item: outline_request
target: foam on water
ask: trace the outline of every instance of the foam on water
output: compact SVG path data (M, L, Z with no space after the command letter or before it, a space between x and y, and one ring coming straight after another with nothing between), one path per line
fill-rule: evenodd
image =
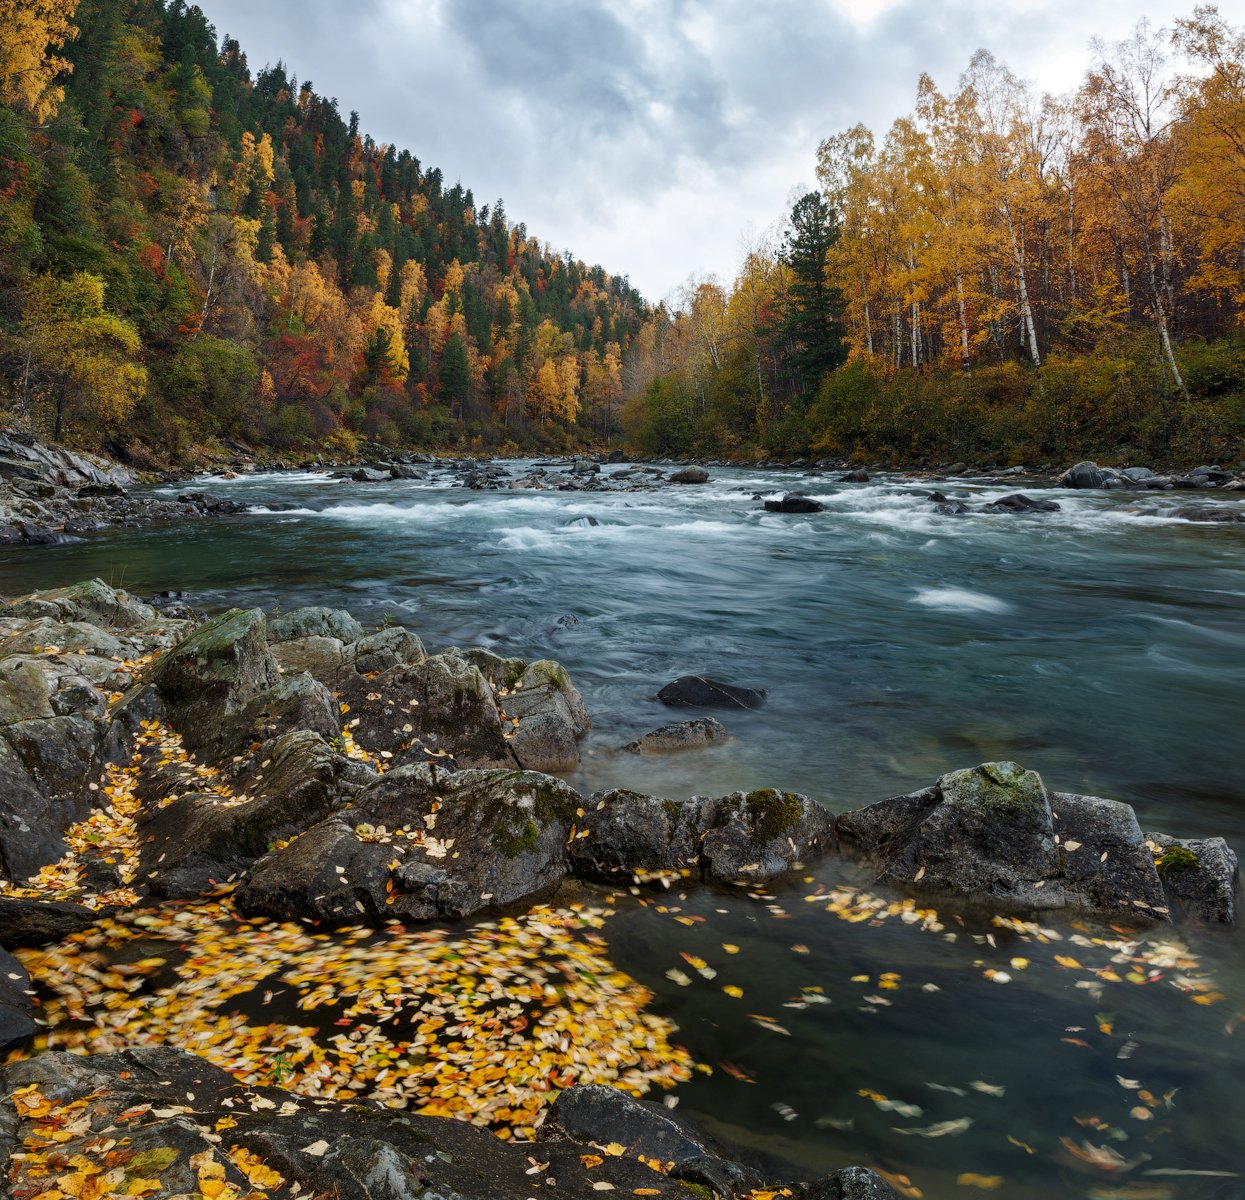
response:
M921 606L947 612L978 613L1002 613L1010 610L1010 605L999 599L986 594L958 588L924 588L918 590L912 602Z

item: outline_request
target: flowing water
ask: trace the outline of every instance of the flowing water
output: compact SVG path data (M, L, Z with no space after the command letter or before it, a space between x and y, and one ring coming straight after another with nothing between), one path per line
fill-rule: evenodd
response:
M1172 516L1189 494L1054 493L1059 513L938 516L922 483L893 476L854 486L779 472L716 470L710 484L634 494L475 492L417 483L350 484L307 472L192 484L264 507L242 517L111 533L78 545L0 554L0 592L13 593L99 576L138 594L185 589L199 607L330 605L348 608L368 626L396 620L418 632L430 649L457 643L566 664L595 720L574 785L585 791L623 785L675 798L765 785L804 792L837 811L929 784L946 770L1007 758L1039 771L1051 787L1129 801L1145 827L1190 837L1220 834L1245 849L1245 779L1240 698L1245 688L1245 527L1194 525ZM1245 1031L1245 942L1239 934L1180 928L1121 947L1121 933L1045 917L1041 935L996 927L987 914L891 915L846 905L837 889L848 869L832 859L770 893L746 897L703 891L623 903L605 931L615 963L651 988L691 1053L715 1072L679 1089L680 1103L727 1139L793 1162L807 1175L858 1161L904 1176L928 1197L969 1196L984 1188L1011 1197L1245 1197ZM720 714L734 738L709 750L657 759L618 753L622 742L675 718L654 696L665 681L691 672L767 690L761 711ZM753 497L798 487L827 504L819 515L766 515ZM940 487L977 505L1018 489L969 481Z

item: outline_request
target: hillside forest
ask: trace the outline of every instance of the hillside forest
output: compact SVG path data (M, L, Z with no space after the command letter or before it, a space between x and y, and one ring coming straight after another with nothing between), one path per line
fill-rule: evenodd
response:
M355 454L362 443L510 452L624 445L635 452L757 458L819 454L909 463L951 457L1034 463L1082 456L1151 462L1240 457L1245 421L1245 36L1208 5L1160 30L1141 23L1123 43L1094 45L1082 84L1070 95L1044 95L983 49L949 89L922 75L912 110L880 135L860 125L825 138L817 149L817 188L799 197L774 231L750 244L733 280L691 277L677 295L650 306L625 277L561 252L406 149L374 142L350 114L280 63L253 70L242 47L185 0L0 0L0 413L47 436L108 450L140 463L193 463L200 451L247 444L290 453Z

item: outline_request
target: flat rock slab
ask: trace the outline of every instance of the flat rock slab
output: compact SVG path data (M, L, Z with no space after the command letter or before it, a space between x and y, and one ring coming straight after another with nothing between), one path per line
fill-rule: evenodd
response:
M31 899L9 896L0 896L0 947L10 950L22 948L35 948L61 941L96 924L101 917L101 912L71 903Z

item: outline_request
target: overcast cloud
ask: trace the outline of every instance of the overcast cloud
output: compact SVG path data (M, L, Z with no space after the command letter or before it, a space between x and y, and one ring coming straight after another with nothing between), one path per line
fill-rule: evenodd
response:
M813 185L816 147L822 138L862 120L879 134L913 105L917 76L927 70L944 89L951 88L974 50L983 45L1045 91L1074 87L1088 62L1090 38L1121 39L1141 15L1161 26L1192 9L1148 0L643 0L274 0L199 0L218 32L239 38L254 70L281 59L291 73L360 114L362 130L381 142L392 142L472 190L479 205L502 197L509 217L549 243L629 278L653 301L672 293L692 274L732 278L747 240L765 235L780 222L793 195Z

